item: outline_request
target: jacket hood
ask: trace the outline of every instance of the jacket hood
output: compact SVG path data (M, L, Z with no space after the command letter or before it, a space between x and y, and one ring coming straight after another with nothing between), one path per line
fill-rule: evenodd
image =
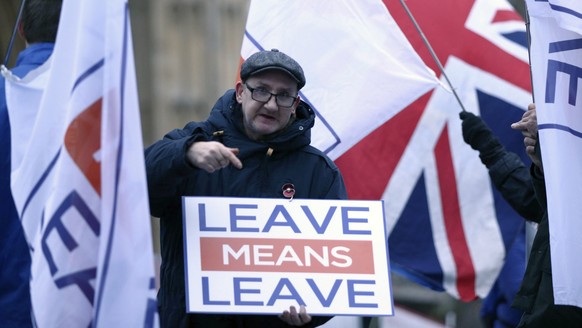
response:
M307 103L301 101L296 110L296 118L284 129L258 141L252 140L247 137L244 130L241 105L236 101L235 94L235 90L231 89L226 92L216 103L211 112L208 121L216 131L224 130L224 137L229 139L229 143L237 146L241 151L241 155L246 150L251 150L257 148L271 148L276 152L294 150L309 145L311 141L310 133L315 121L315 113Z

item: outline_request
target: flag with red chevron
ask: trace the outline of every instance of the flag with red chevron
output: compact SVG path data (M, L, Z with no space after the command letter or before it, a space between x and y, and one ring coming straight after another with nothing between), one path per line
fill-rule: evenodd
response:
M259 49L278 48L296 58L306 72L307 84L299 95L315 109L318 119L312 135L312 143L333 158L343 174L351 199L383 199L386 212L391 269L435 290L445 291L463 301L486 296L500 272L506 253L524 222L509 206L491 184L487 171L476 152L463 142L459 115L461 108L400 1L394 0L330 1L280 1L252 0L241 53L243 59ZM482 117L509 150L516 152L527 162L520 133L511 130L510 123L518 121L531 99L525 23L506 0L406 0L407 5L433 48L465 108ZM442 82L436 85L431 79L431 73L436 71ZM431 68L429 75L424 64Z

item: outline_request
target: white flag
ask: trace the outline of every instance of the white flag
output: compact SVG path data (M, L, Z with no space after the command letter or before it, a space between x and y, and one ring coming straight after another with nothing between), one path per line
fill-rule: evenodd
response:
M64 0L57 39L43 94L38 96L39 88L28 84L37 81L7 79L7 98L13 132L28 131L31 139L18 145L22 159L12 170L12 192L32 253L31 295L34 319L38 327L157 327L153 251L148 200L128 5L126 0L111 0L104 2L97 0ZM19 117L20 113L33 113L27 120ZM38 108L37 114L25 109Z
M29 72L26 76L21 79L15 76L2 65L2 74L6 77L5 82L6 90L10 90L10 92L6 92L7 104L12 104L12 107L18 106L18 111L9 117L11 126L20 127L17 129L11 129L11 170L13 171L20 165L24 153L28 148L32 130L36 120L39 105L50 74L51 57L41 66ZM25 106L19 106L21 104L28 104Z
M582 74L582 5L576 1L538 1L528 0L527 4L531 23L531 63L539 133L547 196L550 233L550 243L555 304L570 305L582 307L582 264L579 260L582 248L579 235L582 230L582 204L579 199L582 192L582 91L580 81Z
M318 117L312 133L312 145L323 151L334 160L360 140L392 117L419 97L436 86L438 81L434 74L422 61L408 42L380 0L339 0L335 1L319 0L281 0L277 1L263 0L252 0L249 12L241 54L244 59L258 51L276 48L297 60L305 71L307 82L301 93L301 98L312 106Z
M582 34L582 26L581 22L582 18L582 1L564 0L546 0L547 4L541 6L546 8L548 14L556 19L556 22L561 28L569 30ZM543 1L538 1L539 2L545 2Z

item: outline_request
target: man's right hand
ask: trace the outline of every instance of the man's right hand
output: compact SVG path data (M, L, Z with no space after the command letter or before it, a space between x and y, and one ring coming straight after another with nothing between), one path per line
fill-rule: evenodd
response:
M214 141L199 141L192 144L188 150L186 156L191 165L211 173L231 165L239 169L242 169L242 163L238 158L239 149L226 147L222 143Z
M536 155L535 148L537 141L538 136L537 117L535 104L531 103L528 107L528 110L523 115L521 120L512 124L510 128L521 131L524 137L524 141L525 149L527 154L535 165L541 169L542 167L541 159Z

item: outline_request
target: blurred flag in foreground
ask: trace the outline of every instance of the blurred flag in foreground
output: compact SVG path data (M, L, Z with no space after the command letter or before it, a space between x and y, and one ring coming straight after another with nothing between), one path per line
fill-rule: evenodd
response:
M582 264L579 260L582 249L580 234L582 230L582 204L579 199L582 192L582 106L580 80L582 76L582 3L575 1L535 1L527 0L527 6L531 24L531 47L532 75L537 113L539 134L547 193L553 282L555 304L582 306Z
M31 292L34 320L39 327L157 327L153 252L139 113L128 8L127 1L64 0L56 44L50 63L22 80L7 79L7 98L13 132L28 131L30 138L25 140L12 136L15 159L12 174L12 192L32 253L32 269Z

